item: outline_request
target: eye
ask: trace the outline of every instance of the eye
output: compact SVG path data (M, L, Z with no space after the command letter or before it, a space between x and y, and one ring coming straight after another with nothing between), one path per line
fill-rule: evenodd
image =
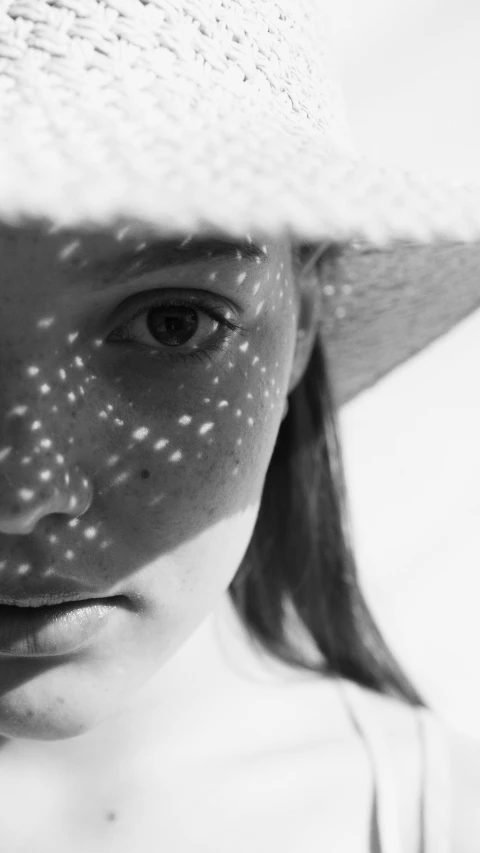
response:
M234 336L246 334L247 330L231 320L232 312L225 306L214 301L196 297L173 298L169 297L156 297L142 303L129 320L110 335L106 342L117 343L132 343L151 358L177 360L182 358L184 362L194 358L200 361L207 359L212 360L213 353L225 351Z

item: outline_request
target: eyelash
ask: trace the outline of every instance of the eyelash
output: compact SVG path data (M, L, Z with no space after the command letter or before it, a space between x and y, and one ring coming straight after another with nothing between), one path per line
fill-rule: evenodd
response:
M192 297L180 299L164 299L158 298L145 303L136 310L133 316L118 329L126 329L128 334L136 319L154 308L176 308L189 306L203 312L213 320L219 323L222 328L220 334L220 340L205 349L196 349L188 353L176 352L170 352L147 347L143 344L136 345L139 349L143 350L148 357L155 359L170 359L176 362L181 359L185 364L190 363L193 358L202 362L209 358L211 362L213 353L224 353L234 333L244 336L248 330L226 318L223 313L224 309L223 305L217 303L202 301ZM131 340L124 334L115 330L117 341L127 341Z

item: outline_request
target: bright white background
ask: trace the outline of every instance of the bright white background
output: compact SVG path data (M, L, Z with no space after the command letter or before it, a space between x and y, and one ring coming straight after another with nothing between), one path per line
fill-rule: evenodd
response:
M390 646L435 710L457 729L480 738L480 433L480 311L341 410L340 422L360 576L369 604ZM376 158L432 174L480 180L480 3L476 0L335 0L339 66L350 124L356 146Z

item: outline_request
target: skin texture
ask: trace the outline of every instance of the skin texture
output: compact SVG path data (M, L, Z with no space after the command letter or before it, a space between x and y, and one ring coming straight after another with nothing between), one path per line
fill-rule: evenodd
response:
M209 260L130 277L114 289L98 291L98 264L146 241L136 232L47 232L35 226L0 227L1 268L0 273L0 596L28 596L30 590L58 588L64 583L93 597L123 595L125 605L116 609L101 633L76 652L64 656L0 655L0 734L7 739L57 740L76 737L121 712L129 697L150 680L209 614L234 577L250 541L260 505L263 484L284 411L285 399L304 374L314 340L313 308L317 290L313 274L304 279L292 271L291 244L284 239L264 241L268 262L258 265L244 259ZM112 341L141 305L166 297L198 297L195 316L200 325L177 350L191 353L193 344L206 348L219 339L219 330L199 305L210 299L245 330L241 334L227 330L227 347L207 358L184 361L148 329L146 312L130 325L131 341ZM147 348L158 350L158 358L149 358Z

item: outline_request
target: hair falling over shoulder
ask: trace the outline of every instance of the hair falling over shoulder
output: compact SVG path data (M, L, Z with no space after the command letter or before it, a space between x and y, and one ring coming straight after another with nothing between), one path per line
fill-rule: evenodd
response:
M344 470L335 406L327 360L321 337L317 335L308 367L302 380L289 397L289 411L282 423L266 477L259 514L252 538L242 563L229 588L230 598L251 639L288 665L325 675L343 677L416 706L428 707L389 649L369 609L360 587L351 538ZM292 612L319 658L314 662L293 644L287 630L287 610Z

